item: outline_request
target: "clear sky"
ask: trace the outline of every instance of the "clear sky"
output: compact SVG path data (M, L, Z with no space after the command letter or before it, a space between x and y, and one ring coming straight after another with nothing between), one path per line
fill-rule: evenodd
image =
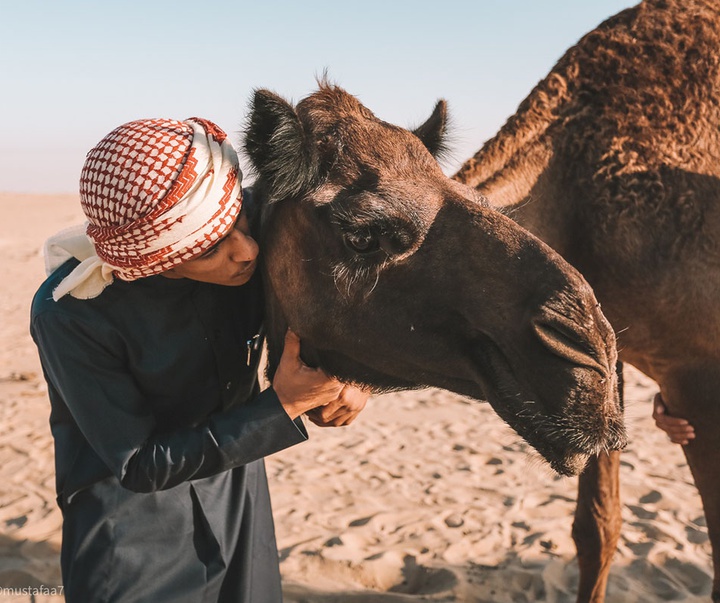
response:
M444 167L449 174L493 135L526 95L570 46L607 17L637 2L633 0L373 0L358 2L338 0L213 0L0 0L0 80L3 115L0 143L0 191L35 192L75 192L85 153L116 126L137 118L206 116L227 131L237 147L250 96L254 88L268 88L295 102L314 90L316 76L327 70L332 80L360 98L378 117L405 127L424 122L438 98L448 99L454 124L454 154Z

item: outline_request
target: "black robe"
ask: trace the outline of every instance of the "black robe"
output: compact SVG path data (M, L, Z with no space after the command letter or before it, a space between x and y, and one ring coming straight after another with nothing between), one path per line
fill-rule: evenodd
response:
M40 288L32 303L31 333L37 345L51 400L51 428L55 442L57 494L64 519L61 561L66 600L70 603L118 602L127 603L199 602L276 603L282 599L275 537L263 457L307 439L301 420L291 421L271 388L259 394L257 375L260 351L253 345L262 321L261 287L257 277L239 288L155 276L128 283L118 279L95 299L80 300L67 296L54 303L51 291L77 263L70 261L53 273Z

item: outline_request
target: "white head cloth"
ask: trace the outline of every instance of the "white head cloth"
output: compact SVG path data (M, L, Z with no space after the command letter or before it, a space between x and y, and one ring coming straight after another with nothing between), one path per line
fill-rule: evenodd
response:
M183 122L161 119L130 122L113 131L88 153L80 182L81 201L88 223L61 231L45 243L46 270L50 273L73 256L81 262L55 289L53 296L56 301L67 294L80 299L96 298L117 276L126 281L157 274L200 255L215 244L230 231L241 209L241 174L236 153L222 130L207 120L193 118Z

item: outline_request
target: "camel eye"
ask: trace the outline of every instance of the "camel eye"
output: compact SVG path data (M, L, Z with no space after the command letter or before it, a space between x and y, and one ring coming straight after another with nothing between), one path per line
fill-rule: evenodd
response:
M359 254L369 254L378 250L380 246L379 241L373 234L367 231L362 232L346 232L343 239L346 246L352 251Z

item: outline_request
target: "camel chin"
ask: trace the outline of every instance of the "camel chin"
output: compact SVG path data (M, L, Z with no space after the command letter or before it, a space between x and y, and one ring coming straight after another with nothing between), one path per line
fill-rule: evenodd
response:
M595 368L570 365L563 369L553 371L552 380L554 384L562 383L561 393L551 392L549 397L538 389L526 386L520 382L525 359L513 363L494 342L485 336L476 346L475 358L482 395L476 397L488 401L499 416L539 453L556 473L566 476L578 475L584 469L590 457L604 451L624 449L628 441L618 399L617 383ZM596 413L598 408L617 409L614 413Z

